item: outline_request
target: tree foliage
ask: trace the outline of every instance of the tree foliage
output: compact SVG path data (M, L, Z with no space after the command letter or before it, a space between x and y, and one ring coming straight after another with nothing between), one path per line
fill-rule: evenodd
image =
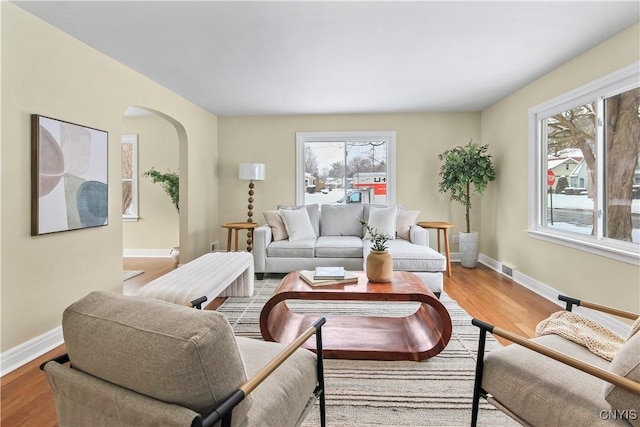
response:
M172 203L179 212L179 176L177 173L169 171L165 173L161 173L153 167L151 169L143 173L144 177L150 177L153 183L160 183L165 192L170 198Z

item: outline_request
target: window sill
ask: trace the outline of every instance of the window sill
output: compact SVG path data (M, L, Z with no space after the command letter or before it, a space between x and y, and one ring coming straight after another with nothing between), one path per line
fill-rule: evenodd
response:
M122 218L123 222L138 222L140 218L136 216L131 216L125 217L123 216Z
M543 230L528 230L529 236L533 238L553 243L605 257L638 266L640 266L640 253L631 250L604 245L594 241L590 241L571 236L566 236L555 233L551 233Z

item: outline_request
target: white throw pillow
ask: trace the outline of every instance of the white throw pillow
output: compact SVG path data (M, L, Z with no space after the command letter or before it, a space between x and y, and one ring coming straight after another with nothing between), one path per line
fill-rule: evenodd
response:
M270 211L264 211L263 215L267 223L271 228L272 231L273 241L285 240L289 237L285 228L282 218L277 210Z
M306 209L286 210L288 209L279 209L278 211L284 223L287 232L289 236L289 240L292 241L310 239L314 239L317 237L310 220L309 215Z
M371 206L367 223L373 230L377 230L377 232L386 235L390 240L395 239L396 231L396 218L398 210L398 206L391 206L382 208L380 207ZM364 239L371 239L371 235L367 232Z
M417 219L421 211L410 211L400 210L397 214L396 227L397 237L406 240L410 240L410 227L416 224Z

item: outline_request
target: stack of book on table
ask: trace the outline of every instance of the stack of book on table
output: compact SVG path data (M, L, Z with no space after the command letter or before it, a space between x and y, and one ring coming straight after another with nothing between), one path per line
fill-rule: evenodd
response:
M358 283L358 277L353 272L345 271L343 267L318 267L314 270L301 270L299 273L300 278L312 286L321 286L343 284L354 283Z

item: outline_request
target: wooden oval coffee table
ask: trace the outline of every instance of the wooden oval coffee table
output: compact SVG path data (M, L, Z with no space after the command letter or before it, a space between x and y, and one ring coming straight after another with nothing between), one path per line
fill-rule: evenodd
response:
M264 340L289 344L319 316L325 316L327 321L322 330L324 357L331 358L379 360L404 360L421 361L437 355L445 348L451 338L452 328L450 315L444 306L417 276L408 272L395 272L390 283L369 283L364 272L355 272L358 277L358 283L315 287L309 285L299 277L298 272L293 272L285 276L261 311L260 318L260 328ZM421 303L415 312L405 317L349 316L336 316L320 311L314 315L296 313L288 307L286 300L417 302ZM304 347L315 351L315 340L309 340Z

